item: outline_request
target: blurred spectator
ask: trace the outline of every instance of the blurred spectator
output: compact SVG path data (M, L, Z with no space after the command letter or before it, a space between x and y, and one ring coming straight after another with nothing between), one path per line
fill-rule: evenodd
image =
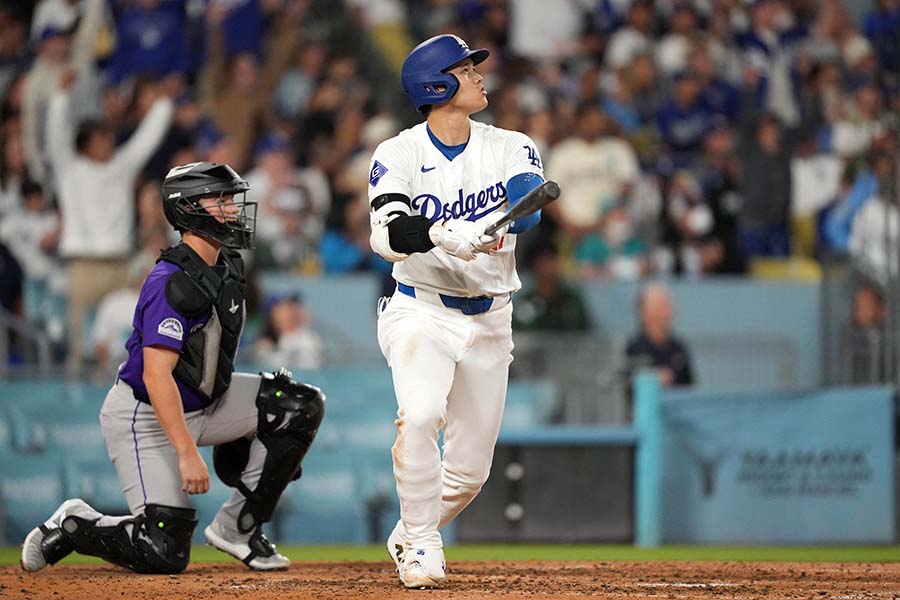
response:
M670 157L677 168L690 166L699 154L704 136L710 131L714 124L714 114L702 99L700 83L695 75L687 70L675 75L672 98L660 107L656 116L656 124L662 139L670 151Z
M722 243L714 236L715 216L712 209L707 202L700 182L690 171L677 171L670 182L665 204L665 221L666 225L664 238L668 243L670 255L663 264L673 261L676 271L694 277L707 273L715 272L722 262L724 249Z
M23 298L24 278L22 269L8 247L0 240L0 311L3 317L13 319L24 318L24 307ZM0 335L6 335L10 352L7 360L14 363L19 361L18 341L15 332L10 328L0 328Z
M879 193L880 181L885 179L890 173L892 157L884 153L874 153L869 156L869 168L854 169L850 168L845 169L841 188L836 203L825 215L823 231L827 248L842 254L849 253L851 234L854 220L862 207Z
M3 144L3 150L2 163L0 163L0 219L11 212L21 209L22 204L21 187L26 178L26 166L20 136L12 133L2 136Z
M344 205L344 219L337 227L326 230L320 245L320 256L324 272L328 274L339 274L360 271L373 271L387 274L391 269L391 264L372 252L369 241L370 229L368 204L350 201Z
M601 217L599 230L585 237L576 248L575 255L581 276L587 278L610 277L627 280L636 280L647 274L650 269L648 245L640 236L631 211L625 204L619 203L608 207Z
M247 174L247 178L259 207L257 235L261 247L258 258L262 265L273 266L289 269L315 261L316 249L325 229L324 220L331 204L330 191L326 177L315 167L300 169L294 167L288 140L278 135L269 135L260 140L256 147L257 166Z
M155 180L147 180L140 186L137 197L137 247L142 251L160 251L168 246L177 244L180 236L166 219L163 210L161 194L161 181ZM187 164L192 161L180 162L174 164Z
M275 21L261 67L255 53L244 51L229 57L226 48L224 20L228 17L228 5L222 2L214 2L209 5L207 13L207 61L203 69L201 85L201 102L214 118L218 127L234 142L235 161L230 164L240 171L246 168L252 146L259 127L269 119L268 109L271 96L293 53L299 37L300 22L306 8L306 2L299 0L289 0L283 13Z
M159 144L169 125L172 114L172 103L166 96L157 99L133 135L119 148L115 148L113 133L104 122L90 121L80 124L76 137L70 114L70 98L66 86L73 81L69 76L62 83L62 88L51 99L48 112L47 145L55 178L63 220L59 254L69 260L70 281L69 298L69 368L75 370L81 365L85 314L108 292L118 288L126 278L127 259L134 245L135 178Z
M323 43L310 42L303 45L297 52L292 65L287 68L278 83L273 95L273 110L286 119L297 119L303 117L318 83L324 74L328 52Z
M745 258L764 257L783 257L788 255L790 250L790 238L787 224L790 212L791 190L791 167L790 163L791 149L783 138L782 126L774 115L764 115L754 121L750 119L742 134L740 155L742 178L741 192L742 206L740 217L740 242Z
M128 356L124 345L133 330L132 318L138 301L140 290L148 274L155 264L158 252L139 252L128 264L126 286L112 291L103 296L98 306L90 337L92 343L96 374L106 376Z
M881 294L873 285L861 284L853 293L851 320L844 333L843 346L843 357L845 373L844 382L854 384L872 384L884 381L884 351L885 303Z
M843 157L852 159L864 154L868 151L873 140L884 132L886 128L882 118L882 102L881 93L874 83L868 82L860 85L853 94L853 102L846 110L845 117L834 123L832 133L832 147L837 154Z
M886 70L894 74L900 73L900 3L896 0L876 0L874 9L865 16L863 28L867 37L875 46L880 65Z
M605 55L605 62L608 67L615 69L626 66L638 55L652 51L652 36L655 23L654 3L643 0L635 0L628 9L625 25L614 32L609 41Z
M661 98L661 90L656 79L657 74L651 54L638 54L630 63L619 69L607 79L605 95L603 101L603 108L622 130L631 137L637 134L640 129L654 125L654 120Z
M62 18L59 14L43 23L40 30L36 32L36 57L26 79L22 109L23 127L23 148L31 178L45 185L49 184L46 171L49 156L45 146L47 135L44 124L48 121L46 113L50 97L55 91L63 78L74 78L82 82L73 90L78 100L73 105L76 116L81 117L92 114L97 106L96 90L84 89L90 82L87 76L93 67L95 44L103 20L104 0L85 0L82 16L73 35L74 16ZM72 87L72 81L66 85Z
M553 150L546 169L547 176L560 184L562 194L559 200L547 207L547 212L557 222L564 233L576 242L599 229L602 216L612 207L621 203L625 200L638 173L637 159L628 142L613 135L611 123L601 107L592 101L580 104L577 114L576 134L560 142Z
M267 368L274 368L284 366L290 369L312 370L321 368L324 364L324 347L321 337L309 327L310 316L299 295L289 295L272 297L266 304L266 322L265 329L255 345L256 361Z
M638 305L640 331L628 342L626 351L629 367L632 372L640 368L653 368L657 369L663 386L671 386L694 385L694 379L689 352L685 344L672 334L673 306L668 290L663 286L656 284L649 284L641 290Z
M697 17L694 6L687 1L682 1L676 5L669 17L668 24L668 33L656 43L655 54L657 64L661 73L667 76L671 76L687 68L691 41L697 36Z
M22 205L0 220L0 240L6 243L23 269L24 273L28 279L47 284L53 277L59 277L60 266L56 257L56 250L60 236L59 214L47 206L45 195L41 187L33 182L26 180L21 187Z
M786 126L791 127L799 123L800 115L797 99L798 89L792 76L793 62L795 46L806 36L806 28L794 22L793 17L784 4L776 0L754 0L750 9L750 29L736 36L735 41L743 56L745 68L750 72L752 77L759 79L759 85L755 87L757 94L757 107L776 116Z
M0 5L0 96L4 95L17 75L26 69L30 58L27 53L27 41L26 26L23 21L24 15L9 5Z
M849 243L850 255L861 270L871 279L882 285L887 285L888 281L899 274L900 255L897 251L900 240L900 212L897 207L897 200L882 193L871 198L864 203L854 218Z
M815 254L817 247L816 233L818 216L824 209L835 201L839 192L844 166L840 158L832 154L816 151L816 139L808 136L798 146L791 164L791 192L792 238L793 254L812 258Z
M716 67L708 44L702 43L695 43L690 48L687 59L687 67L696 79L701 90L701 103L714 115L718 115L725 118L731 124L737 124L740 115L741 101L740 91L732 84L717 74Z
M740 165L736 153L736 141L733 131L728 128L716 128L708 135L704 143L704 159L699 169L699 178L703 191L703 195L713 214L713 229L706 245L705 256L706 272L721 274L742 274L745 270L745 263L739 242L738 218L742 203L740 195Z
M510 4L510 14L509 49L513 55L537 61L557 59L570 54L574 49L583 18L577 4L564 0L518 0ZM550 14L554 15L551 20L546 17Z
M513 313L513 327L515 331L582 332L590 330L591 325L588 313L581 296L578 290L565 284L561 278L559 254L554 246L538 248L530 262L534 278L531 289L516 296Z
M109 75L114 84L138 75L148 75L158 79L169 77L180 80L185 76L188 68L188 48L186 30L186 0L131 0L113 3L116 29L116 45L109 62Z

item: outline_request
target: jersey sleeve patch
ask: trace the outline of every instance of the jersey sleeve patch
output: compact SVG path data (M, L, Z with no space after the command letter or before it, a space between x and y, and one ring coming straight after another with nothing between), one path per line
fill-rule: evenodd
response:
M369 182L372 187L375 187L383 176L388 172L388 169L382 164L379 161L375 160L370 173Z
M180 341L183 339L183 327L181 322L174 318L167 318L159 323L157 330L158 334Z

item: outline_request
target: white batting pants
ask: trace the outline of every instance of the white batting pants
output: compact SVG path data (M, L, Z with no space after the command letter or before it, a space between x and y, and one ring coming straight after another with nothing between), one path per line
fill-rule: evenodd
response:
M458 310L432 304L397 292L378 318L378 342L391 370L398 405L397 436L392 452L405 543L410 547L422 548L443 546L439 530L457 516L477 495L488 477L501 422L507 387L509 365L512 361L511 302L480 315L466 315ZM443 460L438 445L438 431L444 431Z

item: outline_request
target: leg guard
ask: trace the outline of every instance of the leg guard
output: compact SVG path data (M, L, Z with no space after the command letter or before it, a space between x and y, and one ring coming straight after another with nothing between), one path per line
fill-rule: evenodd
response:
M289 482L300 477L302 460L310 447L324 416L324 395L320 389L313 386L292 381L288 373L281 371L275 374L263 373L256 401L258 412L257 437L267 450L261 474L255 489L251 491L239 478L247 463L249 452L249 442L241 440L214 447L214 467L221 480L228 485L235 487L245 496L246 502L238 519L238 530L242 533L249 533L272 518L277 502Z
M148 504L143 515L122 522L114 526L105 527L96 525L97 520L90 520L75 516L70 516L63 520L60 530L67 543L79 553L98 557L138 573L169 574L182 573L189 563L192 535L197 522L194 509L189 509Z

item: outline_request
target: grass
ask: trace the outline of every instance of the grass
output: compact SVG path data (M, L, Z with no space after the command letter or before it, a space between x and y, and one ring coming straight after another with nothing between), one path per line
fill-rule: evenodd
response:
M900 562L900 546L860 547L744 547L668 546L654 549L642 549L627 545L459 545L446 548L447 559L454 561L479 560L516 561L520 560L557 561L561 560L594 562L609 561L780 561L803 562ZM388 561L383 546L278 546L282 552L296 562L311 561ZM220 552L205 546L195 546L192 552L192 562L227 562L232 560ZM16 565L19 559L19 549L14 547L0 547L0 565ZM71 564L99 563L98 559L73 555L63 562Z

